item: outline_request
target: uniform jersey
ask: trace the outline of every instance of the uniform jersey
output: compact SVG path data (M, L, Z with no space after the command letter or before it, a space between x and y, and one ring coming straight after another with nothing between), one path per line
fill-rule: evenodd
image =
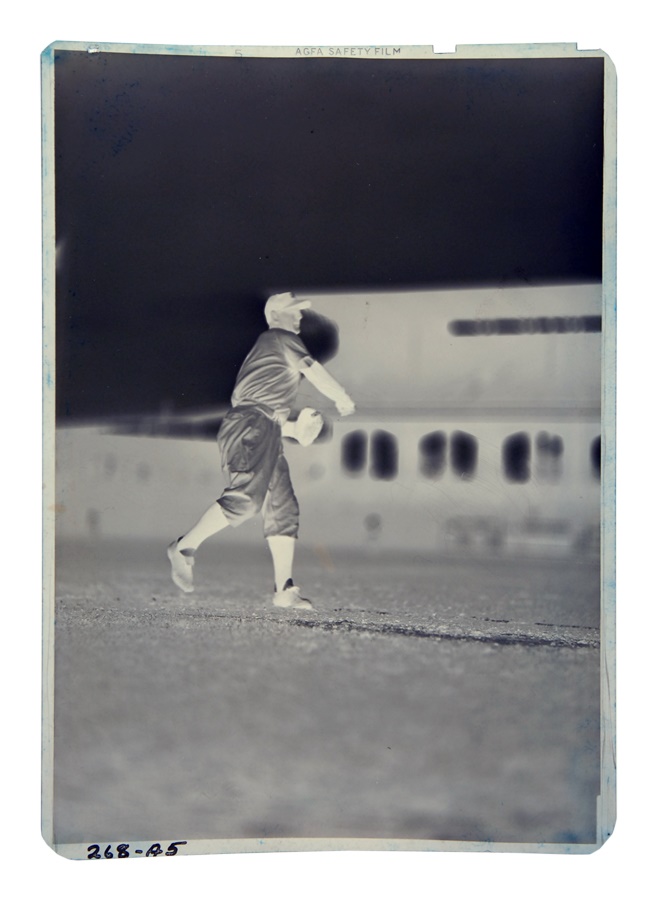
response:
M230 525L234 527L262 511L265 536L298 536L299 508L292 486L282 446L281 425L295 401L303 369L314 363L300 338L294 332L272 328L260 335L240 369L231 400L233 409L225 416L218 435L222 464L229 476L230 482L218 501Z
M294 405L303 370L314 362L299 336L291 332L276 328L272 328L261 334L240 369L231 399L232 407L260 404L274 410L290 409Z

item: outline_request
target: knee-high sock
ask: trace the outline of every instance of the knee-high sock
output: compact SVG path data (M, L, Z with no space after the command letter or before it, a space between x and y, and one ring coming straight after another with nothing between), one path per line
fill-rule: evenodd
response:
M274 581L277 592L282 590L287 581L292 578L294 552L295 546L295 538L287 536L278 535L267 538L267 542L271 553L274 570Z
M203 541L225 528L229 523L225 516L221 507L216 501L203 514L196 524L183 536L179 539L178 546L179 550L191 549L196 550Z

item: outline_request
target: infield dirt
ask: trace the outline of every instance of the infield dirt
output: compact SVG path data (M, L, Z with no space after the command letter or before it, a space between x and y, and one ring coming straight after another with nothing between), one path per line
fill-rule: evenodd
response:
M266 549L227 547L210 541L197 556L195 594L183 595L170 583L168 563L161 543L61 543L56 563L54 822L56 843L147 840L158 834L180 839L264 838L268 837L420 839L462 841L594 843L600 770L599 565L578 558L434 560L408 557L370 558L300 549L297 577L317 611L276 610L269 604L270 568Z

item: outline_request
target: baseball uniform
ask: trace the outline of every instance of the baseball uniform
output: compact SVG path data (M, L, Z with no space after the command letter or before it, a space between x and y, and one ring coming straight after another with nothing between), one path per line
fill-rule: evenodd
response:
M277 328L271 328L260 336L241 367L231 399L232 408L223 421L218 436L222 464L229 476L229 484L218 501L230 525L235 527L262 510L265 537L280 535L298 537L299 508L291 483L288 465L283 453L281 427L287 419L296 398L303 370L311 365L313 361L299 336L292 332Z

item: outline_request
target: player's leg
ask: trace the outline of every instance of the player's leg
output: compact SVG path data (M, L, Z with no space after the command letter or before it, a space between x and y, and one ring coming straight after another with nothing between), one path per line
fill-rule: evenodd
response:
M171 576L173 581L182 591L189 593L193 591L193 569L195 552L203 541L227 527L229 523L218 501L215 501L203 514L193 527L181 537L169 545L167 553L171 564Z
M207 509L193 527L184 535L168 547L168 557L171 563L171 576L176 585L186 593L193 591L193 569L195 552L203 541L229 526L235 527L258 513L262 507L274 466L280 450L280 428L257 411L246 411L233 410L225 419L219 432L218 441L223 466L229 476L229 483L219 499Z
M312 609L312 603L301 596L300 588L293 583L293 562L299 523L299 507L291 483L288 465L282 453L278 459L270 482L263 509L265 535L272 558L274 574L274 591L273 602L275 606L305 609Z
M230 524L224 513L219 501L215 501L203 514L193 527L176 542L181 553L189 550L195 552L202 543L207 539L222 530Z
M274 535L266 538L272 559L274 574L274 585L276 591L280 590L289 582L293 583L293 564L296 539L293 537L282 535Z

